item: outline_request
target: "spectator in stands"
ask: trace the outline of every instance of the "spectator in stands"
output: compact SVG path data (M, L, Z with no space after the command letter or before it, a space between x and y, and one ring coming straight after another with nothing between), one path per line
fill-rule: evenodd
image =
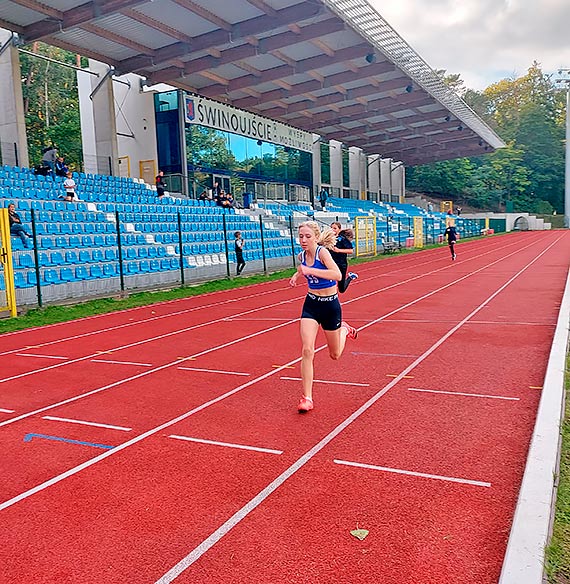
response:
M9 217L10 231L11 235L16 236L20 238L25 248L31 247L29 244L28 239L32 237L26 230L22 224L21 220L19 216L16 212L14 203L10 203L8 206L8 213Z
M451 259L454 260L456 259L455 248L455 244L457 240L457 231L455 226L450 224L447 227L444 233L444 239L447 240L451 255Z
M57 151L54 145L50 145L52 146L47 147L43 150L42 165L47 166L51 169L52 173L55 172L55 163L58 157Z
M208 201L212 200L212 195L211 190L203 190L199 196L198 199L204 201Z
M34 174L37 176L53 176L52 170L49 166L42 163L43 164L36 165L33 170Z
M235 249L237 267L236 268L236 275L240 275L244 268L246 264L243 256L244 240L241 235L241 231L236 231L234 235L235 239L234 243Z
M341 222L332 222L331 227L336 237L336 242L330 251L332 258L338 266L341 272L341 278L338 283L338 289L340 293L344 293L348 287L351 281L358 278L357 274L353 272L347 272L348 268L348 256L353 254L353 248L352 241L354 238L354 232L350 229L342 229Z
M161 169L155 179L156 190L157 192L157 197L161 198L165 194L165 190L167 186L165 182L164 181L164 173Z
M341 277L341 273L327 248L333 248L335 241L334 232L330 228L321 233L318 223L311 221L299 224L299 240L302 251L299 256L300 264L290 280L290 285L295 287L299 277L304 276L307 280L309 289L303 306L300 325L300 331L302 343L301 372L303 394L298 405L298 411L303 414L313 409L312 385L313 387L315 343L320 326L325 335L330 357L334 360L338 360L343 352L347 338L357 339L358 331L342 320L342 313L337 291L337 282Z
M456 215L459 216L461 215L462 209L460 206L457 206L456 209Z
M75 202L79 200L76 193L76 184L70 171L68 171L63 186L65 191L65 195L64 200L67 202Z
M69 169L65 162L63 157L59 156L55 162L55 175L57 176L66 177L69 171Z
M220 195L223 190L220 185L218 181L215 181L212 188L213 198L217 201Z
M235 203L235 201L230 191L227 193L226 194L226 198L224 207L229 208L233 208Z
M324 188L320 190L319 196L319 200L322 210L325 211L326 209L326 203L328 199L328 194L327 192Z
M432 202L428 202L427 207L428 213L431 214L433 213L434 209L433 203Z

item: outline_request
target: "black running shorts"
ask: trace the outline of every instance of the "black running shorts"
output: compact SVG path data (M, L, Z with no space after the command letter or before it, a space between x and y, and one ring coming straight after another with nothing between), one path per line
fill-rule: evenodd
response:
M341 306L336 293L329 296L319 296L314 294L308 293L304 303L301 318L308 318L314 320L322 326L323 330L332 331L340 328L342 319Z

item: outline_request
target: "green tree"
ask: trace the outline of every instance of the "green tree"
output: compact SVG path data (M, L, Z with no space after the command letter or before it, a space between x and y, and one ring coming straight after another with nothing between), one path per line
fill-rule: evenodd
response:
M42 157L42 148L53 143L65 158L68 164L78 170L82 169L82 147L78 90L75 70L25 53L20 53L24 107L30 160L33 165L39 163ZM38 42L24 48L28 51L54 60L76 66L79 58L73 53Z

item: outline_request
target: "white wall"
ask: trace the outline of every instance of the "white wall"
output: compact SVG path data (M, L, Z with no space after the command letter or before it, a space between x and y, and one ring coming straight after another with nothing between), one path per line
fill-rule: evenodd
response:
M140 82L141 78L133 73L116 78L113 82L113 90L118 158L128 157L130 170L128 174L123 167L121 171L122 176L140 177L140 170L139 161L144 160L153 160L157 168L157 153L153 95L152 91L142 91ZM93 87L93 83L97 84L99 78L94 82L90 74L79 71L77 77L78 81L83 149L85 165L85 171L92 173L97 172L96 159L102 154L97 151L93 103L90 97Z

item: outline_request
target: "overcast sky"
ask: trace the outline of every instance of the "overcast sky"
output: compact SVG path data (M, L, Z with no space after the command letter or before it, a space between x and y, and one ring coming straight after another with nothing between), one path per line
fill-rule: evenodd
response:
M546 73L556 72L560 67L570 68L570 0L368 0L408 44L434 69L444 69L449 73L459 73L468 88L480 90L492 83L507 77L524 75L534 60L539 62Z

